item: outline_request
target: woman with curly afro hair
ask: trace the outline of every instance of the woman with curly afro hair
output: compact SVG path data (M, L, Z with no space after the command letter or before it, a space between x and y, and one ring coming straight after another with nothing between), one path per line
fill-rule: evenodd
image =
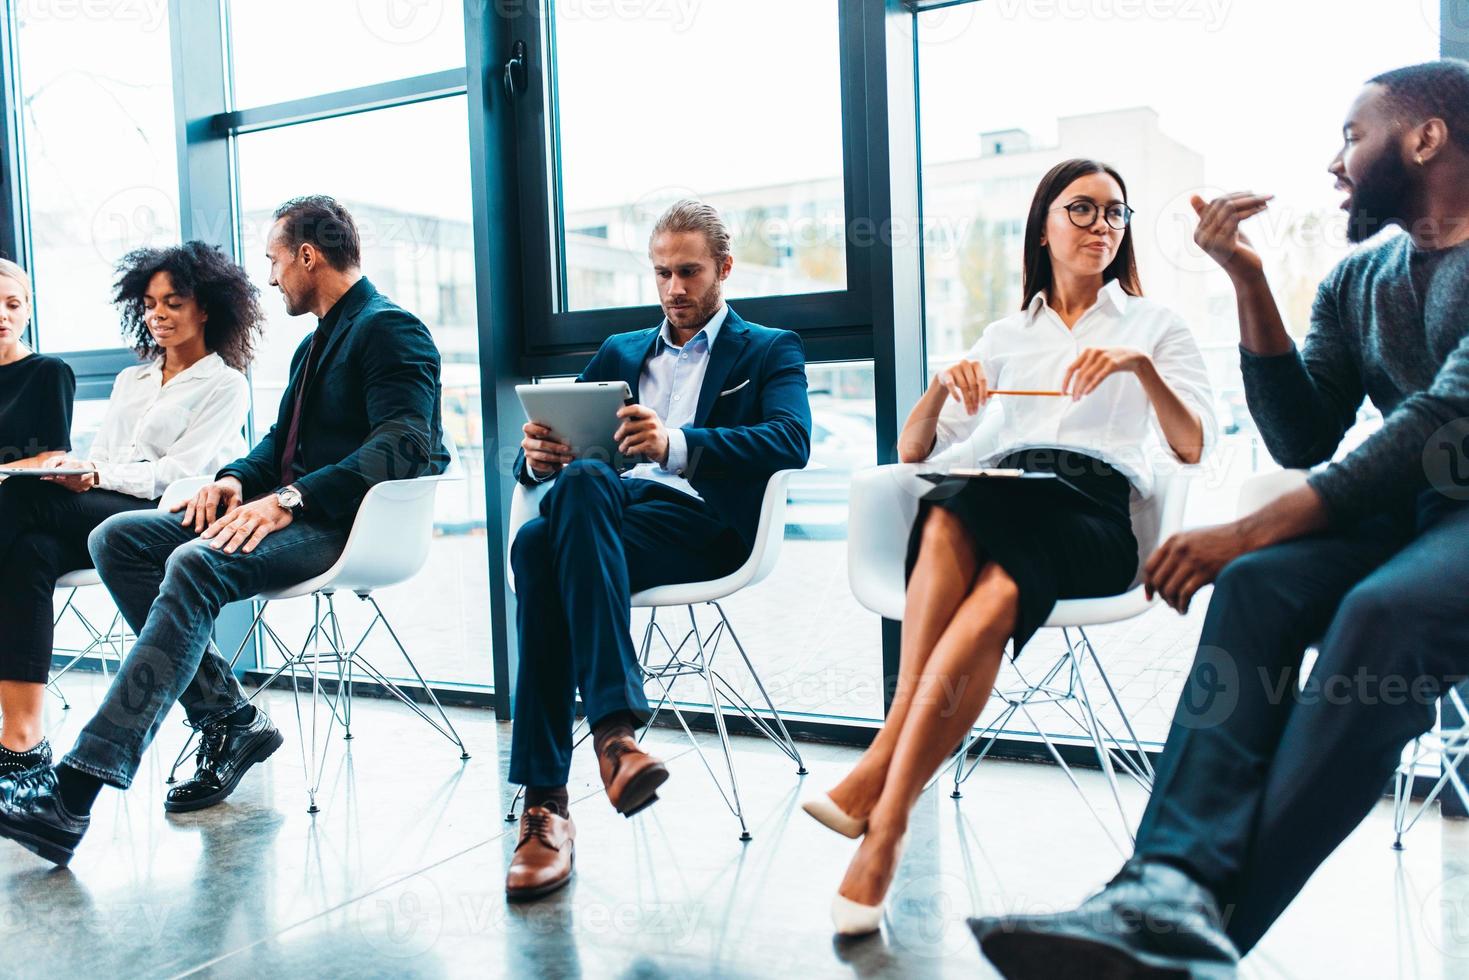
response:
M245 374L263 319L257 291L244 270L217 248L193 240L182 245L134 250L120 261L113 300L121 311L123 335L145 363L125 369L116 379L101 428L83 460L60 454L40 461L36 477L9 478L0 487L0 720L0 777L50 765L51 750L42 733L42 705L53 649L52 593L59 575L92 566L87 537L104 519L117 513L153 507L172 481L211 475L246 450L242 432L250 400Z

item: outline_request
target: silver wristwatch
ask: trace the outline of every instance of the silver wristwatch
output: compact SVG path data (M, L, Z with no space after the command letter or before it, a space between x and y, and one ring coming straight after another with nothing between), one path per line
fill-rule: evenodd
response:
M275 492L275 497L278 505L294 515L304 507L304 500L300 491L294 486L287 486Z

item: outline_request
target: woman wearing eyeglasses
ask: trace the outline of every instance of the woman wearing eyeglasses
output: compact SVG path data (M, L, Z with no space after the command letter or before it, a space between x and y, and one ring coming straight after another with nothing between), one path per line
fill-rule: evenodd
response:
M945 480L924 496L910 540L900 670L891 710L883 727L849 775L827 793L803 804L808 813L840 834L863 839L832 904L832 918L839 934L860 934L878 929L884 896L896 870L911 808L936 769L973 726L992 691L1007 642L1016 656L1060 599L1115 595L1128 590L1138 570L1138 545L1131 526L1130 496L1151 493L1155 434L1178 462L1197 463L1213 441L1215 425L1205 364L1191 334L1179 315L1141 296L1125 185L1116 170L1091 160L1068 160L1044 175L1033 199L1026 227L1022 309L988 327L964 359L938 374L911 413L898 441L902 461L919 463L968 440L988 412L1001 411L995 448L967 463L1049 476Z

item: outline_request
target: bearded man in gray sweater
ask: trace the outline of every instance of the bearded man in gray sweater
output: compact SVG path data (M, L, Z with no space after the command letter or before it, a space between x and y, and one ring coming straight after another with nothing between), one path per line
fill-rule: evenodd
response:
M1349 238L1364 245L1339 264L1320 286L1302 349L1293 344L1241 222L1267 209L1269 196L1243 192L1193 204L1201 219L1194 239L1230 276L1238 297L1242 369L1249 407L1266 445L1281 466L1317 468L1304 485L1238 522L1177 534L1146 565L1147 587L1182 612L1201 586L1215 584L1195 661L1184 688L1132 857L1110 884L1074 911L970 920L984 952L1008 978L1229 976L1329 855L1378 802L1408 742L1433 726L1437 700L1469 671L1469 62L1444 60L1391 71L1369 81L1348 111L1341 150L1328 168L1345 194ZM1332 463L1365 395L1382 414L1382 427ZM1301 661L1312 644L1319 655L1302 689Z

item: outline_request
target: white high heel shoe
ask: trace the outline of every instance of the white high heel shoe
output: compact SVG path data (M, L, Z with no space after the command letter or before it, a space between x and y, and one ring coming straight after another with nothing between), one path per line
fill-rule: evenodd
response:
M802 809L821 824L843 836L852 839L859 839L867 830L867 820L853 817L841 809L826 793L802 801Z
M837 894L833 898L831 909L831 917L835 931L840 936L854 937L871 934L879 930L883 917L884 905L869 906L861 904Z
M871 934L878 931L884 916L885 905L881 903L873 906L865 905L844 897L838 892L833 898L830 913L835 931L839 936L853 937ZM906 832L898 845L894 859L895 863L900 862L908 840Z

